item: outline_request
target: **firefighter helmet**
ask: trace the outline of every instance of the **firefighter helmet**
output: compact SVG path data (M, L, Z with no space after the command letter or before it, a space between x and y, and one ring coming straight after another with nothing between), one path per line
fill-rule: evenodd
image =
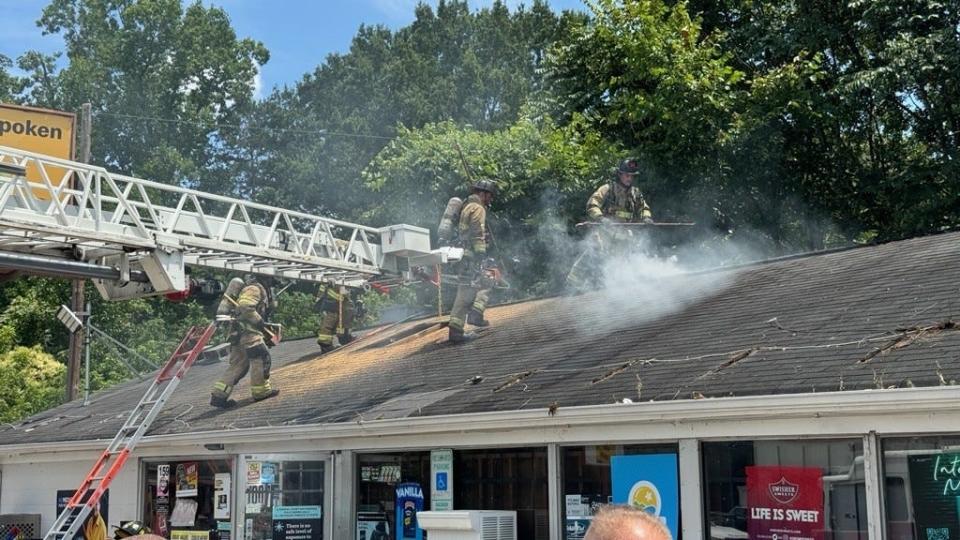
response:
M493 195L497 195L498 189L496 182L492 180L484 178L479 179L473 184L472 189L476 191L484 191L492 194Z
M631 174L634 175L638 174L640 169L640 165L639 161L635 158L626 158L621 160L617 169L619 173Z
M116 539L120 539L139 535L150 534L151 532L150 528L145 526L141 521L134 520L123 523L121 526L115 527L116 531L114 537Z

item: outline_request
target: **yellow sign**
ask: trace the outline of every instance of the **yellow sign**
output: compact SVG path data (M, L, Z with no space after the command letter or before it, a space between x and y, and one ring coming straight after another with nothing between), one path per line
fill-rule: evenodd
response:
M51 110L5 104L0 103L0 145L43 154L64 159L73 159L74 149L74 130L75 114ZM52 185L57 188L65 179L66 171L57 167L46 166L44 169ZM27 181L44 185L43 175L37 166L32 163L27 166ZM43 199L49 199L49 192L45 187L33 190L35 195Z
M171 530L171 540L209 540L209 531L180 530Z

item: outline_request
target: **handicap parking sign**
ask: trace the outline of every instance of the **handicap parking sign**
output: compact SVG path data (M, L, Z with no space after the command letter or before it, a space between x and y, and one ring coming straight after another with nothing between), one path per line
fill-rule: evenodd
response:
M447 491L447 472L437 472L436 475L436 485L435 489L439 491Z

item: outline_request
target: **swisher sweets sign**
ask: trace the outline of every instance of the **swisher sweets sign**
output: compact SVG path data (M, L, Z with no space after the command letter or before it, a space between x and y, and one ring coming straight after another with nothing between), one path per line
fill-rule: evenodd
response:
M747 466L748 531L750 539L763 540L824 540L824 497L822 483L822 473L821 468L768 466Z

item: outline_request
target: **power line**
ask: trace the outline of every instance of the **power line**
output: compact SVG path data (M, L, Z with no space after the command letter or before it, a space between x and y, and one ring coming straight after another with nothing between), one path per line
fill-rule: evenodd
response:
M322 137L333 136L392 141L396 137L359 133L353 133L324 130L301 130L285 128L279 128L248 126L244 126L233 124L224 124L155 117L108 112L97 112L98 115L120 118L175 124L182 124L210 128L260 131L306 135L317 135Z

